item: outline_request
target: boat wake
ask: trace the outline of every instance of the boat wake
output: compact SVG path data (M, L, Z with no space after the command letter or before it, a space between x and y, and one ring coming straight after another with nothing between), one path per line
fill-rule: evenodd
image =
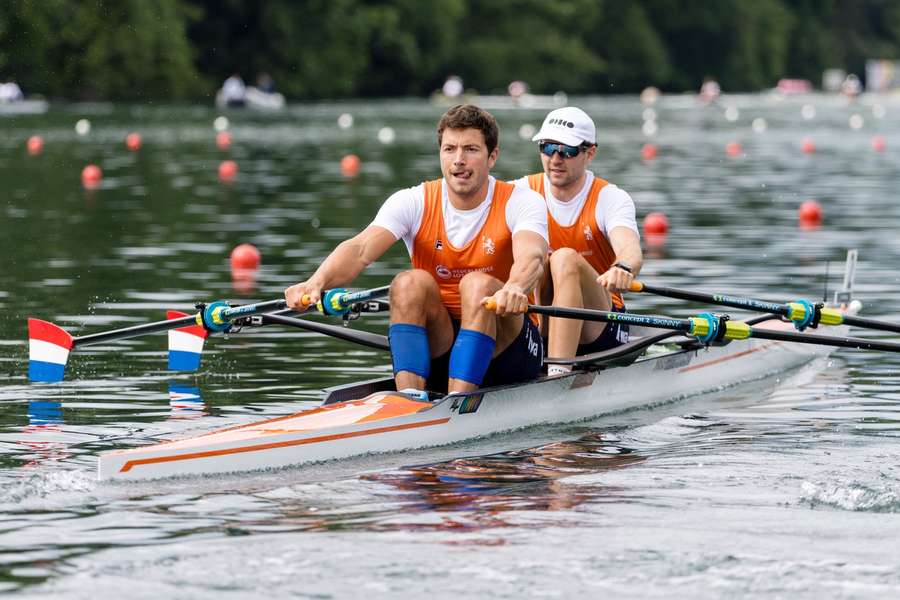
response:
M885 485L874 487L857 482L836 484L804 481L801 486L801 503L808 505L813 508L819 507L834 508L857 512L896 513L900 511L900 491L895 487Z
M0 488L0 505L10 509L11 505L20 508L25 504L29 504L33 502L51 502L55 506L68 504L67 496L71 493L79 495L92 492L98 487L95 474L91 472L79 470L60 470L51 471L34 472L8 483ZM80 498L79 503L84 499Z

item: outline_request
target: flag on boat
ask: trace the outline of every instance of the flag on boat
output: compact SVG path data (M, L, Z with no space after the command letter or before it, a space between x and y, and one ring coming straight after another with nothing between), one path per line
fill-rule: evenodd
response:
M204 342L208 335L208 331L199 325L194 325L168 331L169 360L167 369L175 371L195 371L199 369ZM167 319L171 320L191 316L186 313L170 310L167 314Z
M53 323L29 317L28 321L29 343L29 380L40 382L57 382L62 381L70 350L73 346L73 339L70 334Z

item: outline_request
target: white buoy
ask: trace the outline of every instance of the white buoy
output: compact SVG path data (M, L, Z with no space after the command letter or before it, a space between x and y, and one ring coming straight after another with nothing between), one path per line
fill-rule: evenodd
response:
M338 118L337 123L341 129L348 129L352 127L354 123L354 116L348 113L342 113Z
M758 117L753 120L751 124L752 130L756 133L764 133L767 129L767 122L763 117Z
M385 145L393 143L395 139L396 135L394 131L391 127L386 126L380 129L377 134L378 141Z
M213 126L215 131L220 132L227 130L229 127L229 121L227 117L223 116L219 116L213 121Z
M526 123L521 126L518 131L518 135L524 140L530 141L533 136L535 135L536 131L535 127L531 124Z
M644 121L655 121L657 118L657 112L652 108L648 108L650 107L644 109L642 113L642 117Z
M815 118L816 114L816 110L814 106L810 104L804 104L801 109L801 115L804 120L811 120Z
M727 121L732 122L737 121L739 117L739 111L736 107L732 106L728 106L724 112L724 116Z
M647 137L653 137L658 131L658 124L654 121L645 121L642 127L643 134Z
M85 136L90 133L91 128L91 124L89 120L84 118L77 121L75 125L75 129L76 133L80 136Z
M886 111L885 107L881 104L874 104L872 107L872 113L873 117L877 119L883 119L886 115Z
M858 130L862 128L864 124L864 120L862 116L858 114L852 114L849 119L849 124L850 128L854 130Z

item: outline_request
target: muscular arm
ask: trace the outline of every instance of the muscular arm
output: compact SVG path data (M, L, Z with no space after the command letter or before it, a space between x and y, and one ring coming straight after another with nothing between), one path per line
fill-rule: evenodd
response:
M503 288L494 295L497 305L497 314L501 316L521 313L526 310L528 301L527 295L535 289L542 278L545 260L548 250L547 241L539 234L531 231L525 230L517 233L513 236L513 251L514 261L509 278Z
M612 292L627 291L632 281L639 273L643 263L643 257L638 233L627 227L614 227L609 233L609 241L616 255L616 261L625 263L632 268L633 273L629 273L623 270L614 267L599 276L597 282Z
M340 243L323 262L312 276L307 280L290 287L285 292L285 298L289 307L300 310L306 307L301 302L302 297L307 294L313 303L319 300L322 290L350 283L371 263L381 257L396 240L394 234L379 226L371 225L352 238Z

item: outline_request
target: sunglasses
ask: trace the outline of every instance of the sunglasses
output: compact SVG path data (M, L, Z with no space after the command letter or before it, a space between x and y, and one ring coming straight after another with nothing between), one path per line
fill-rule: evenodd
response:
M572 146L560 143L540 142L539 147L540 152L552 158L555 153L559 153L562 158L572 158L580 154L582 150L587 149L587 146Z

